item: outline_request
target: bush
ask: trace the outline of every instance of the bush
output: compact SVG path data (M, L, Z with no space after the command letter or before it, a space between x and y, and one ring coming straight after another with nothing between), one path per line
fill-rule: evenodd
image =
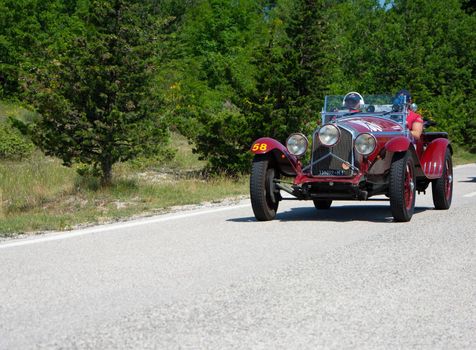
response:
M252 127L250 120L234 106L201 119L203 124L202 128L194 140L196 148L195 152L199 153L202 159L208 160L208 171L212 173L225 173L231 175L239 174L248 171L251 163L251 153L249 151L253 138L256 129Z
M20 160L29 157L32 153L34 149L34 146L31 141L21 134L21 132L7 123L0 123L0 160Z

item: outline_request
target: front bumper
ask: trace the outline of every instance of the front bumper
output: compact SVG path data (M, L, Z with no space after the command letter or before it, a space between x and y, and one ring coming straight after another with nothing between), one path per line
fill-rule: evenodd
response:
M298 199L303 200L326 199L366 200L368 198L369 194L365 187L365 179L363 175L359 173L358 175L349 178L323 177L314 177L303 174L296 177L293 183L287 183L279 182L275 185L280 189L286 191Z

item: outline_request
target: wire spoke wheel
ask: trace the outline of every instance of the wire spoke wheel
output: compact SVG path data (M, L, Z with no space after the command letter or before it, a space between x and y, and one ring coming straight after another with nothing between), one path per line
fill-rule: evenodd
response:
M410 220L414 212L415 200L416 195L415 176L414 163L410 153L408 151L404 153L399 153L394 155L390 171L390 175L389 192L391 211L395 221L400 222L406 222Z
M436 210L445 210L450 208L452 200L453 190L453 172L451 152L447 148L445 156L445 161L442 176L432 182L432 190L433 202Z
M414 185L415 187L414 180L414 172L413 167L411 167L407 162L405 171L404 190L404 201L406 210L410 210L414 204L415 196Z

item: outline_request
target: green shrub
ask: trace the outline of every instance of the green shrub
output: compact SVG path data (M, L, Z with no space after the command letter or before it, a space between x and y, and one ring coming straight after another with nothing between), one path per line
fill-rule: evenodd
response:
M0 160L18 160L29 157L32 153L34 149L32 142L22 135L20 131L6 123L0 123Z

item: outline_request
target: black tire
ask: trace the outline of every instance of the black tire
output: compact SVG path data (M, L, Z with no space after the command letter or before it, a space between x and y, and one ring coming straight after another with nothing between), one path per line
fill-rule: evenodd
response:
M395 154L391 164L390 173L389 192L391 212L396 222L409 222L414 212L416 192L415 172L414 163L410 153L408 152Z
M270 155L256 155L253 160L250 181L250 193L252 208L255 216L258 221L267 221L272 220L275 218L279 203L280 197L279 191L273 180L279 178L279 172L272 165L272 159Z
M432 181L432 192L433 202L436 210L445 210L450 208L452 200L453 188L453 175L452 158L451 153L449 149L446 149L445 160L442 176L437 179Z
M319 210L325 209L329 209L331 207L332 201L333 200L320 199L316 199L318 200L313 200L315 208Z

